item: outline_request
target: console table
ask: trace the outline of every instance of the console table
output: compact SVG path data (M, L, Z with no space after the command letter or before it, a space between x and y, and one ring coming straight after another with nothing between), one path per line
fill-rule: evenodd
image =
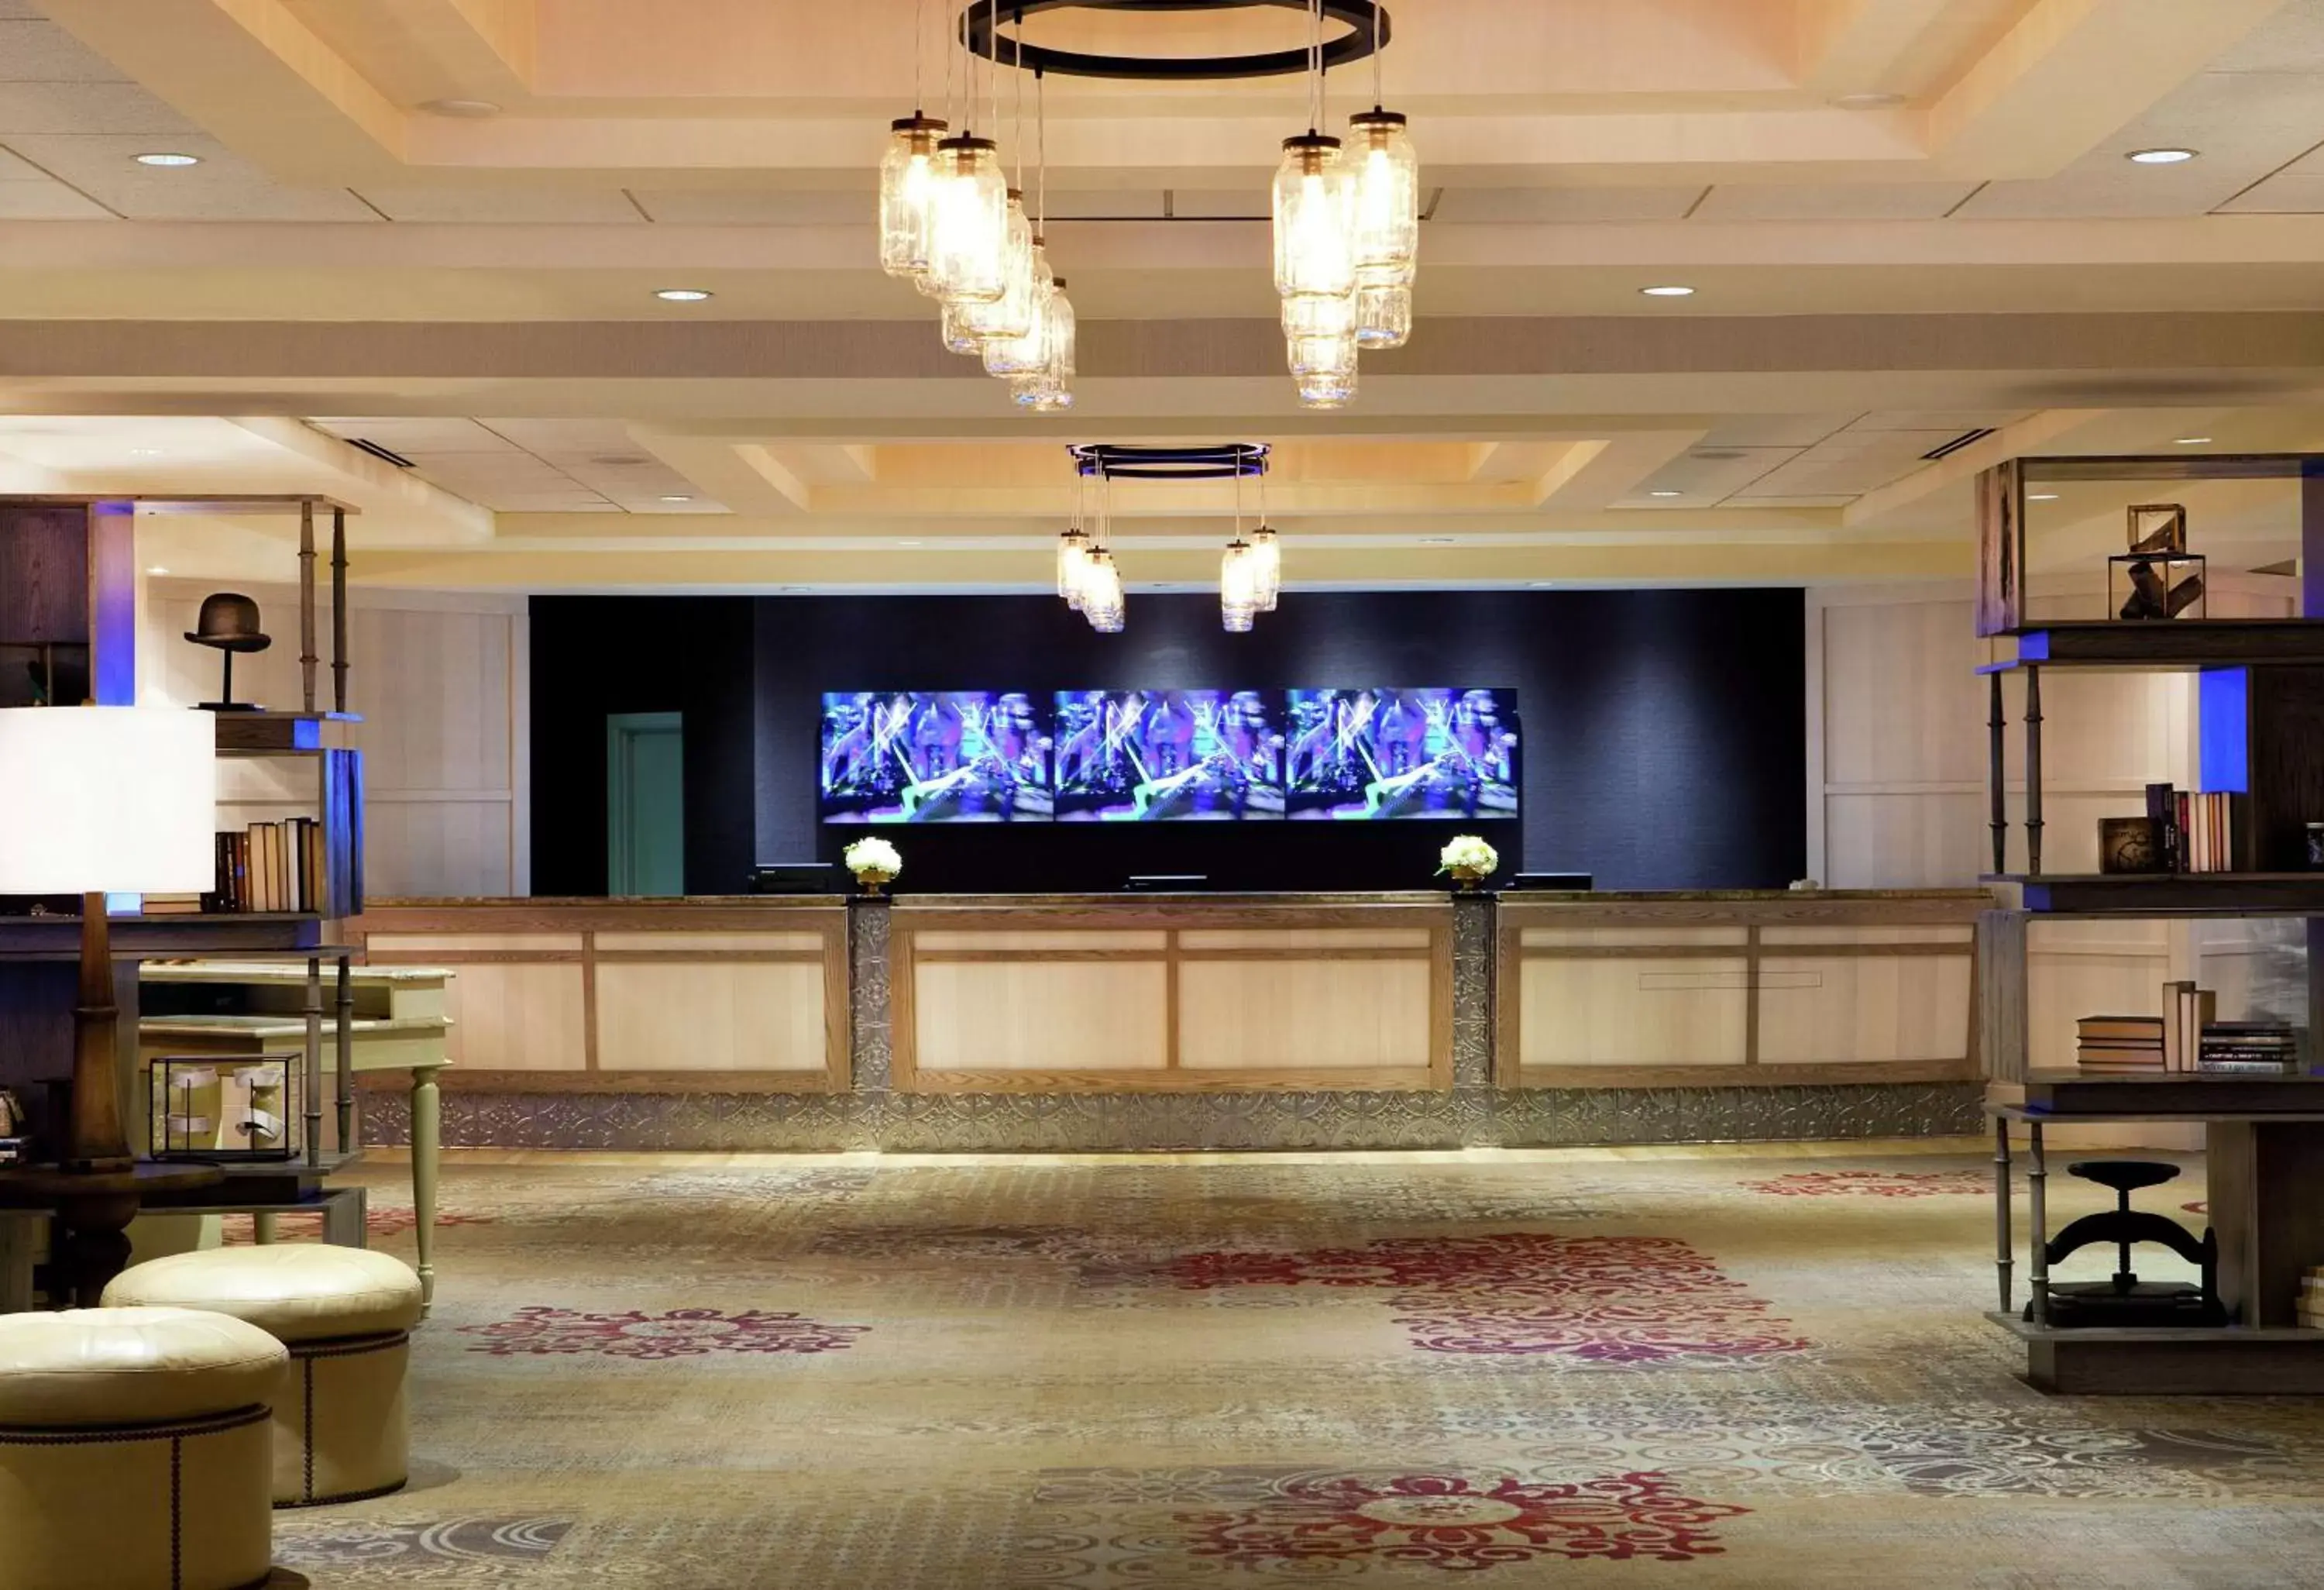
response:
M2023 1081L1991 1084L1985 1105L1996 1126L1997 1262L2001 1308L1989 1317L2027 1345L2029 1381L2043 1390L2080 1393L2199 1393L2324 1392L2324 1331L2299 1327L2295 1309L2302 1274L2324 1261L2324 1079L2224 1078L2196 1074L2147 1077L2087 1077L2078 1072L2034 1073ZM2223 1327L2052 1327L2046 1318L2047 1169L2043 1128L2060 1123L2196 1122L2206 1126L2209 1220L2219 1244L2219 1293L2236 1323ZM2034 1318L2024 1318L2014 1308L2010 1124L2026 1128L2029 1155L2029 1257Z
M361 1126L347 1090L353 1076L400 1070L409 1076L412 1127L411 1175L418 1267L425 1298L432 1302L434 1225L438 1172L439 1074L448 1066L447 971L438 966L351 966L345 986L346 1075L338 1076L341 1139L322 1173L343 1169L361 1157ZM305 1043L308 975L303 966L273 961L146 962L139 973L145 1013L138 1021L140 1064L163 1055L246 1058L298 1047ZM256 1219L260 1241L271 1240L273 1216L286 1208L316 1207L318 1167L309 1161L283 1167L238 1163L228 1172L228 1185L251 1199L245 1206L207 1199L208 1208L247 1207ZM306 1102L310 1130L322 1120L322 1100Z

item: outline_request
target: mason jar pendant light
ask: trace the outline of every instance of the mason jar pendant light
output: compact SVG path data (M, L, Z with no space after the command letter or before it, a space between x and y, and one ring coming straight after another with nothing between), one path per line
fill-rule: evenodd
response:
M1020 406L1038 412L1056 412L1073 407L1076 328L1074 310L1067 296L1065 280L1058 277L1051 282L1051 291L1042 311L1042 360L1038 370L1014 380L1013 400Z
M1278 539L1268 520L1266 500L1266 460L1262 458L1257 476L1260 523L1250 535L1251 557L1254 561L1259 611L1274 612L1278 603L1281 581L1281 561Z
M916 0L913 45L915 110L910 116L891 121L890 143L881 161L880 178L881 257L886 273L919 282L927 276L933 263L932 241L937 144L949 127L945 121L927 116L923 108L923 47L925 40L925 0Z
M1246 449L1238 447L1233 453L1235 520L1232 538L1222 552L1220 581L1222 625L1227 633L1249 633L1252 628L1259 606L1259 569L1251 545L1243 539L1241 529L1241 486L1244 472L1255 463Z
M1090 553L1090 539L1083 527L1086 476L1076 467L1074 501L1068 528L1061 534L1056 560L1056 591L1073 611L1080 612L1083 605L1083 588L1087 574Z
M1031 329L1035 312L1035 293L1032 228L1024 210L1021 191L1008 190L1008 208L1004 243L1004 290L1000 297L986 302L964 302L947 307L958 314L947 317L948 328L955 327L969 346L954 345L951 330L947 329L946 343L957 352L978 353L991 340L1020 337Z
M1417 157L1404 115L1383 108L1383 57L1379 39L1380 13L1373 11L1374 107L1350 117L1349 159L1354 184L1353 250L1357 274L1356 338L1362 348L1403 347L1411 330L1411 288L1416 278L1419 236L1420 190Z

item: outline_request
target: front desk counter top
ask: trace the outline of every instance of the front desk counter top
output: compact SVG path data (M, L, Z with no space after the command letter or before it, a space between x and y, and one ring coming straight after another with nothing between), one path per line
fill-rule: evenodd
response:
M897 894L872 910L842 896L380 901L350 928L373 963L444 964L455 969L454 1089L487 1092L1046 1093L1425 1092L1490 1086L1505 1089L1951 1082L1975 1078L1969 1013L1975 921L1991 900L1983 891L1504 892L1485 900L1417 890L1318 893ZM1456 1027L1475 1025L1476 1076L1456 1075ZM857 1061L876 1048L885 1072Z

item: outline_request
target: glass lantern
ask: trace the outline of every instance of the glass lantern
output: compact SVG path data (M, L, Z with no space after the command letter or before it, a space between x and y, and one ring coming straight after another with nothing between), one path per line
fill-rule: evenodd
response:
M238 1057L157 1057L149 1063L149 1151L154 1160L217 1162L287 1161L303 1152L301 1100L302 1054L284 1053Z
M1008 190L993 140L964 135L944 140L940 144L934 206L933 262L928 276L945 302L987 302L999 299L1007 289L1009 219Z
M918 279L927 276L933 264L933 217L938 143L948 126L943 120L917 116L891 122L891 140L881 162L880 199L881 268L890 276Z

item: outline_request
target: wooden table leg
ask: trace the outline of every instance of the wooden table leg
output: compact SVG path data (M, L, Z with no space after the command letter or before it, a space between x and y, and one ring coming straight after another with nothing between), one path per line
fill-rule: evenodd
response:
M2046 1159L2043 1123L2038 1121L2029 1122L2029 1212L2032 1229L2030 1252L2033 1322L2045 1327L2049 1322L2048 1269L2046 1216Z
M438 1183L440 1130L440 1096L438 1077L440 1066L424 1065L411 1068L412 1084L410 1105L410 1126L411 1181L415 1216L414 1234L424 1306L432 1305L434 1283L433 1245Z
M274 1213L255 1210L252 1216L254 1243L258 1245L272 1245L277 1240L278 1234L277 1216Z

